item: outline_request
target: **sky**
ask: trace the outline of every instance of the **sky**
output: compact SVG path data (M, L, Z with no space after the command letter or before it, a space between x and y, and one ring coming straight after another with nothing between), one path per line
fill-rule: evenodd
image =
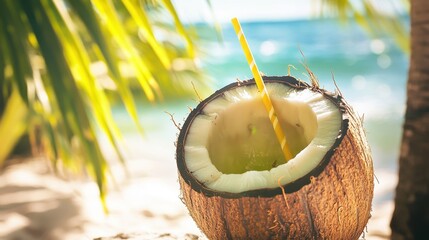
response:
M289 19L309 19L317 13L317 7L314 3L318 1L310 0L260 0L256 1L252 0L212 0L210 1L216 20L220 22L229 22L233 17L237 17L241 21L247 21ZM173 2L180 17L185 22L198 22L202 21L213 22L213 15L211 13L206 0L174 0Z
M233 17L237 17L242 22L248 21L269 20L285 20L308 19L316 17L320 14L320 0L210 0L214 14L212 14L208 5L207 0L172 0L180 17L183 22L212 22L215 20L222 23L230 21ZM408 7L400 0L373 0L373 4L381 11L385 13L404 13ZM362 4L361 0L350 0L357 9L362 9Z

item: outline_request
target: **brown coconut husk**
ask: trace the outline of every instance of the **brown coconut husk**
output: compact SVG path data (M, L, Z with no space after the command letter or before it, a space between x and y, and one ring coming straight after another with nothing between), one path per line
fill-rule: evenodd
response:
M357 239L363 231L370 217L371 203L373 195L373 166L370 152L361 120L353 111L340 94L332 94L315 85L311 86L290 76L282 77L264 77L265 83L276 82L300 89L308 88L321 93L337 105L342 114L342 127L334 144L317 167L306 175L291 183L272 189L261 189L238 193L217 192L206 187L195 179L186 167L184 149L187 133L195 117L201 113L204 106L228 90L245 85L255 84L253 80L245 81L231 84L221 89L200 103L189 115L180 132L177 145L177 164L179 172L179 180L183 200L196 223L209 239Z

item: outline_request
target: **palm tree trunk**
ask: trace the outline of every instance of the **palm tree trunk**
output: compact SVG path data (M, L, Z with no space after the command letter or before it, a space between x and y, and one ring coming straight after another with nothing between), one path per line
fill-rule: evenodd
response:
M392 234L392 239L429 239L429 1L425 0L411 0L411 54L407 90L407 104L399 164L399 180L396 191L395 204L395 208L391 222Z

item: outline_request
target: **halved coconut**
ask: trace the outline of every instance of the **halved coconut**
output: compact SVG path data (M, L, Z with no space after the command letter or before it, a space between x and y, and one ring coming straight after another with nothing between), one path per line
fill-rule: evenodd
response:
M264 77L264 81L285 134L291 151L294 157L286 162L254 81L250 80L231 84L221 89L200 103L188 116L180 133L177 146L177 162L179 173L179 180L184 201L196 223L209 239L254 239L287 238L306 239L310 238L335 239L357 239L362 232L370 216L371 202L373 194L373 166L367 143L360 119L358 119L340 95L335 95L297 80L289 76L284 77Z

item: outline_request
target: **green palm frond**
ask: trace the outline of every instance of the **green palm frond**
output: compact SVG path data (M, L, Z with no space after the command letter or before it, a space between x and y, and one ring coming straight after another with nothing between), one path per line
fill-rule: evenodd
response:
M118 1L90 0L3 0L0 9L0 137L2 141L0 148L0 164L4 161L18 139L26 132L42 144L46 154L52 161L55 168L66 167L79 173L84 171L98 183L101 198L104 199L105 194L108 165L98 143L98 131L104 134L122 162L123 158L120 151L120 143L121 135L111 113L112 94L118 96L138 128L142 131L137 109L135 92L138 87L148 101L152 102L163 98L188 95L193 93L191 81L203 87L207 87L194 63L196 52L194 44L187 30L180 20L170 0L157 1L125 0ZM158 11L171 18L154 18ZM155 35L157 31L162 31L164 38ZM11 126L12 122L16 127L13 132ZM181 68L177 67L179 60Z
M7 136L9 137L8 141L2 141L3 146L0 149L0 159L6 158L9 152L8 149L12 148L16 143L21 135L25 132L26 126L25 121L28 115L28 111L25 105L16 88L15 87L10 96L7 107L4 109L2 117L0 120L0 136Z

